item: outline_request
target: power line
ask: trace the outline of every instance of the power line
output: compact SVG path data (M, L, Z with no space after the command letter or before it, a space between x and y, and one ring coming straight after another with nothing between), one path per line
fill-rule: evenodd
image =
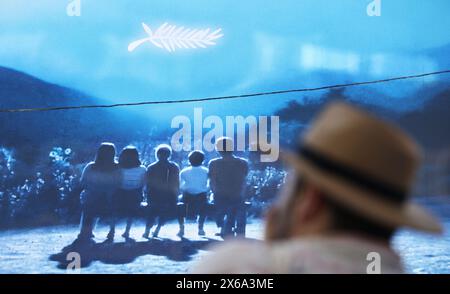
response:
M0 113L36 112L83 109L98 108L110 108L149 105L183 103L202 102L223 100L240 99L261 96L265 96L290 93L309 92L340 88L385 83L402 80L415 79L430 76L450 73L449 69L440 71L425 73L414 75L396 77L377 80L331 85L319 87L284 90L236 95L200 98L196 98L183 100L169 100L149 101L129 103L108 104L102 105L91 105L69 106L34 108L2 109L0 109Z

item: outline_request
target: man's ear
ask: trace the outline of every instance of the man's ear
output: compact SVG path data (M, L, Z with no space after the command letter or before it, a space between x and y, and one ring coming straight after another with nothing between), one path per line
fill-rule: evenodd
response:
M281 219L279 207L273 206L267 211L266 216L266 220L265 239L268 240L274 240L278 239L278 235L280 234L279 229L280 231L280 217Z
M301 198L295 204L296 207L294 208L296 217L299 222L304 223L314 219L320 215L324 206L324 201L322 193L316 188L312 185L307 185L304 189Z

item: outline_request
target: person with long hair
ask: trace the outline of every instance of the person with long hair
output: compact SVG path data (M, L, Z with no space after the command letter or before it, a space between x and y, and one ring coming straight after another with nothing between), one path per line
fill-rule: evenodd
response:
M94 161L89 163L84 169L80 180L81 186L83 190L80 196L82 211L80 226L80 232L78 236L78 240L83 241L88 241L94 238L93 232L96 222L99 217L111 217L112 196L115 192L120 178L118 171L118 166L115 159L116 151L114 144L110 143L102 143L98 150Z
M122 151L119 157L119 162L120 182L118 190L114 195L113 202L115 217L126 217L126 227L125 231L122 235L126 240L130 240L130 231L134 217L136 217L139 213L140 204L143 197L143 190L145 183L146 168L140 162L138 150L133 146L127 146ZM113 241L115 230L115 224L113 224L109 233L110 241Z

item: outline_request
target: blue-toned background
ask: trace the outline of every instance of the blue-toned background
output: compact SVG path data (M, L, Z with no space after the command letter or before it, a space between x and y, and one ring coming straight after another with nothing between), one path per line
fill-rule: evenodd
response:
M96 97L115 102L139 101L147 99L200 97L320 85L352 80L363 80L438 70L450 65L448 55L450 43L448 10L450 5L446 0L421 1L415 0L382 1L382 17L368 17L366 7L370 1L349 0L337 1L317 0L293 1L272 1L250 0L243 1L207 0L129 1L81 0L81 17L66 16L66 5L71 1L55 0L2 0L0 4L0 65L22 71L50 82L71 87ZM205 50L182 51L170 54L150 45L144 45L131 54L126 50L129 42L145 37L141 21L154 28L165 22L195 28L222 28L225 35L216 46ZM383 95L406 96L424 84L433 82L435 77L409 84L407 88L391 87L377 88ZM266 112L280 106L283 101L279 99L268 108L266 103L253 103L252 111ZM391 103L397 108L409 108L412 101L397 99ZM369 97L372 103L386 103L377 97ZM239 109L239 101L228 107Z
M160 0L81 0L81 17L70 17L65 13L70 0L0 0L0 109L118 103L195 98L313 87L381 79L450 69L450 2L446 0L382 0L381 17L369 17L365 10L371 0L285 0L279 1L257 0ZM160 143L166 143L174 131L169 125L175 115L193 115L193 107L202 107L205 115L280 115L282 146L290 146L308 126L311 119L326 102L337 99L349 101L399 125L423 146L424 158L414 195L441 216L448 229L450 181L450 74L411 80L317 92L262 96L253 99L106 109L91 109L30 113L0 113L0 227L10 229L15 227L63 224L71 227L0 233L0 272L59 272L42 252L59 250L75 233L79 214L79 174L83 166L92 159L100 141L113 141L119 149L131 143L138 147L145 163L153 162L153 148ZM130 42L146 37L141 22L155 29L164 23L193 28L222 28L224 36L208 49L181 50L171 53L146 43L131 53L126 50ZM394 242L403 251L410 272L449 272L449 233L442 239L402 232ZM278 163L264 166L252 161L252 170L248 182L248 194L252 204L252 215L259 218L283 181L284 172ZM134 262L135 255L125 261L93 259L89 272L154 272L143 263ZM183 272L188 266L169 254L166 259L152 255L151 262L161 266L160 272ZM249 228L257 238L261 233L261 221L257 219ZM173 155L180 166L186 163L186 153ZM199 248L190 249L187 260L194 258ZM24 255L29 256L29 264L19 260ZM38 246L30 246L27 240L37 240ZM163 246L178 246L171 241ZM52 240L50 248L46 240Z

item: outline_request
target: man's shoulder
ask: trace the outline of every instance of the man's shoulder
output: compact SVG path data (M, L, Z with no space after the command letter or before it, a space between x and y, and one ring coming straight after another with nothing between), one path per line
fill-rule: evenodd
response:
M163 163L159 161L157 161L151 164L147 167L147 171L151 171L159 168L159 167L163 168L167 168L167 167L174 170L179 170L179 167L177 163L171 161L167 163Z
M269 273L270 260L266 258L261 258L261 256L271 256L268 253L268 247L261 241L250 241L239 240L235 241L230 241L212 248L212 254L206 258L201 260L192 270L192 273L197 274L248 274Z
M169 162L169 167L174 170L178 170L179 171L180 169L178 164L172 161Z
M247 159L240 157L236 157L238 156L234 157L235 166L238 167L243 170L247 170L249 165Z
M244 158L240 157L235 157L235 159L243 165L248 165L248 160Z
M149 164L146 169L147 169L147 171L153 170L152 169L156 166L158 162L154 162L150 164Z
M221 158L215 158L210 160L208 166L209 164L210 169L212 165L213 166L214 166L221 162L223 159Z

